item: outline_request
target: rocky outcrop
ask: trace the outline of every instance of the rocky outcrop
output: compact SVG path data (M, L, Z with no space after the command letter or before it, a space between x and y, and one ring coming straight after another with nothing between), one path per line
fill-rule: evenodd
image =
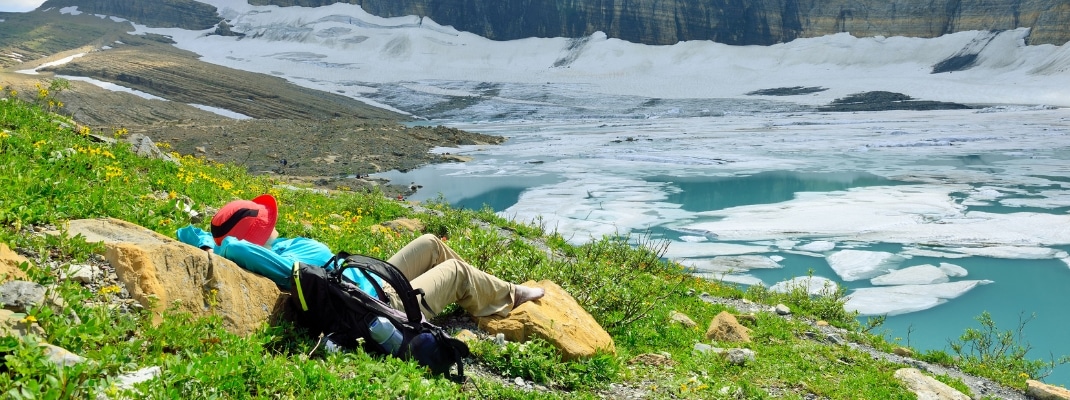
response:
M718 342L750 342L750 329L740 324L735 316L725 311L721 311L711 322L705 335L706 339Z
M12 280L23 280L27 278L26 274L19 266L24 263L28 263L28 259L14 252L5 243L0 243L0 282Z
M157 320L165 310L188 313L196 317L211 315L221 316L225 329L240 335L251 333L265 323L283 317L287 311L288 294L281 292L273 282L266 278L242 269L230 261L131 223L114 219L70 220L67 232L72 235L81 234L90 242L104 242L107 260L115 269L116 274L132 297L148 309L152 310Z
M214 26L221 21L214 6L193 0L97 0L93 1L75 0L48 0L38 9L59 8L77 6L79 11L86 13L112 16L124 18L151 27L170 28L174 27L193 30L203 30Z
M858 37L887 36L932 37L968 30L1007 30L1025 27L1031 29L1028 44L1063 44L1070 40L1070 3L1059 0L930 0L839 0L806 2L798 0L517 0L509 1L429 0L249 0L249 4L314 7L338 3L357 4L372 14L388 17L412 15L427 16L439 23L497 40L507 40L531 37L584 37L601 30L610 37L646 44L669 44L690 40L706 40L735 45L768 45L804 38L846 32ZM212 6L192 0L105 0L90 2L75 0L49 0L40 8L77 6L81 12L121 17L152 27L177 27L201 31L218 25L223 19ZM224 24L217 27L217 34L235 34Z
M65 75L89 77L113 83L180 103L206 105L257 119L282 119L321 120L339 118L356 118L396 120L403 119L399 114L369 106L343 95L305 88L288 83L279 77L236 70L197 61L195 55L134 36L125 36L123 44L106 51L95 51L59 66L41 69L42 71ZM86 106L67 110L79 121L87 124L105 118L87 114ZM151 123L159 113L153 109L140 118ZM111 110L97 110L96 113L105 113Z
M524 282L524 286L541 288L545 290L544 296L538 300L524 303L512 310L507 317L491 316L477 318L479 328L493 335L501 333L505 339L515 342L525 342L535 337L542 338L559 349L563 359L574 360L593 356L599 352L615 353L615 346L612 337L595 321L593 317L576 302L574 298L553 282L545 280L537 282Z
M382 16L420 15L429 17L438 23L498 40L506 40L530 37L582 37L601 30L611 37L646 44L670 44L687 40L707 40L736 45L768 45L805 37L816 37L845 31L859 37L886 36L934 37L949 33L971 30L1007 30L1022 27L1032 28L1029 44L1062 44L1070 39L1070 4L1060 0L935 0L841 0L821 1L777 0L578 0L567 1L549 0L478 1L444 0L250 0L250 4L292 6L319 6L342 2L361 5L367 12Z
M1070 391L1063 387L1054 386L1035 380L1027 380L1027 388L1026 393L1031 398L1039 400L1070 400Z
M969 400L970 397L939 381L923 373L919 370L915 368L903 368L895 371L894 376L912 391L916 394L919 400Z

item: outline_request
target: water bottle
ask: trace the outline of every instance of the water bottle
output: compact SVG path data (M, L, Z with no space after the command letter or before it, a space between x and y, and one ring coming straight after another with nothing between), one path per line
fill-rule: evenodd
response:
M369 324L369 328L372 338L386 351L391 354L396 354L401 344L403 338L401 332L393 325L389 319L379 316Z

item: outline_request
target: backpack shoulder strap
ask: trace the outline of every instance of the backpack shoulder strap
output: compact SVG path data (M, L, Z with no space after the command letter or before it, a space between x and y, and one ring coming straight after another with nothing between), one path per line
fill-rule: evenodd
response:
M376 275L393 288L402 301L406 316L412 325L417 325L424 319L416 299L417 293L399 269L386 261L374 257L363 255L354 255L343 252L337 255L343 262L342 266L331 271L331 275L340 280L344 270L351 268L357 268L365 274L369 273Z

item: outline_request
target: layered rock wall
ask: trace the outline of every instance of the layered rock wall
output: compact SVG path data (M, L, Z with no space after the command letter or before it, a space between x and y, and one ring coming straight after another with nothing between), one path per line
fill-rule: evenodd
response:
M216 25L221 19L213 6L193 0L96 0L92 1L78 0L47 0L39 9L73 7L78 7L78 11L87 13L119 17L152 27L161 27L165 28L176 27L194 30L206 29Z
M736 45L767 45L846 31L858 37L879 36L935 37L944 34L970 30L1003 30L1025 27L1031 28L1030 44L1062 44L1070 40L1070 4L1062 0L711 0L522 0L500 1L463 0L249 0L253 4L291 6L319 6L339 2L358 4L372 14L383 16L421 15L430 17L438 23L498 40L506 40L530 37L581 37L601 30L611 37L647 44L670 44L686 40L707 40Z
M1064 0L508 0L249 0L249 4L316 7L341 2L359 5L369 13L386 17L413 15L426 16L441 24L497 40L507 40L531 37L582 37L601 30L611 37L646 44L671 44L688 40L707 40L736 45L770 45L804 37L814 37L843 32L859 37L882 36L932 37L967 30L1006 30L1024 27L1032 28L1028 44L1063 44L1070 40L1070 4ZM221 21L212 6L192 0L101 0L93 2L74 0L48 0L42 7L78 6L82 12L123 17L149 26L206 29Z

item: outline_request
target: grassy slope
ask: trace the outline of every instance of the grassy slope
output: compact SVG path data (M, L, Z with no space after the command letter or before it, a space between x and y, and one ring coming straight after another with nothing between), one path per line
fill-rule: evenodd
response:
M88 140L87 129L46 110L60 85L17 97L5 88L0 99L0 240L35 260L26 270L37 283L56 284L67 305L65 313L44 306L30 310L25 321L39 323L48 334L39 339L73 351L94 361L58 369L42 359L42 350L29 340L0 338L5 364L0 370L0 392L8 397L87 398L96 392L119 393L112 376L158 365L164 374L137 387L141 398L460 398L476 396L497 398L592 397L610 392L610 383L647 391L652 397L717 398L819 397L836 399L913 397L891 374L900 367L843 346L832 346L807 339L808 325L761 313L752 327L754 342L742 345L757 352L757 361L735 367L718 357L692 353L692 344L703 341L705 323L727 308L702 302L693 293L787 303L798 313L854 330L859 326L836 300L812 299L800 293L785 296L756 291L745 292L688 276L675 264L661 260L657 242L635 247L626 240L606 238L582 247L569 246L558 236L535 227L503 221L492 213L454 210L439 204L425 205L439 212L416 212L404 204L379 195L339 192L329 194L278 188L271 179L251 176L238 167L185 156L178 164L136 157L124 145L110 146ZM79 218L112 217L127 220L168 235L189 222L184 203L198 210L266 192L274 193L281 202L279 229L284 236L311 236L339 249L386 257L412 237L369 228L374 224L400 217L420 218L427 226L427 231L446 238L466 259L507 280L552 279L568 291L613 335L619 353L577 362L561 362L544 342L499 347L483 341L472 346L478 363L505 376L521 376L552 388L549 393L530 393L493 379L476 378L464 387L427 375L414 364L394 359L375 359L361 352L324 354L290 325L268 326L250 337L236 337L223 330L218 320L172 315L154 328L143 314L102 307L115 299L119 288L107 287L94 291L73 282L60 281L51 266L82 261L103 250L78 238L41 236L33 228ZM635 355L667 351L676 364L664 367L628 364ZM1025 384L1020 368L988 368L993 377L1020 388ZM692 329L668 321L673 309L701 322ZM888 348L880 339L859 333L852 338ZM528 243L546 243L550 253Z

